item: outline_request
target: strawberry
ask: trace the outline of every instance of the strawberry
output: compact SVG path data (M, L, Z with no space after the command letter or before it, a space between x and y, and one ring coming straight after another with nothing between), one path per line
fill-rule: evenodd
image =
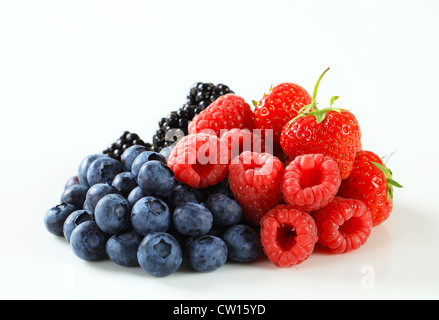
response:
M314 90L312 103L302 108L298 115L284 126L281 136L281 145L285 153L292 159L299 155L320 153L333 158L339 166L340 174L342 179L347 178L353 167L356 151L361 150L361 131L357 120L353 114L345 109L333 108L332 104L338 97L331 98L331 107L319 110L316 105L316 99L317 91L320 81L329 68L322 73L318 80Z
M363 150L358 152L355 158L354 167L348 178L343 180L337 195L342 197L362 200L371 211L373 226L377 226L386 220L389 216L392 210L393 204L393 186L398 187L402 186L392 178L392 173L375 153Z
M283 126L293 118L297 116L300 109L312 101L311 97L307 91L299 85L292 83L282 83L271 88L269 93L264 95L262 99L259 102L253 101L255 108L254 115L255 113L255 128L263 130L261 131L262 137L266 139L272 135L264 130L268 129L272 129L273 147L276 150L280 150L280 138Z

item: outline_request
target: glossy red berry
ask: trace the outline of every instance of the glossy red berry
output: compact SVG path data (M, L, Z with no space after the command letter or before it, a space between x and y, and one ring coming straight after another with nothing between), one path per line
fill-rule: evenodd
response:
M281 145L284 152L292 159L299 155L320 153L331 157L338 165L342 179L346 179L352 170L355 157L356 151L361 150L361 131L356 117L350 112L343 109L333 108L332 104L338 97L331 98L331 107L320 110L317 108L316 99L317 89L322 77L330 69L327 69L320 77L316 84L313 96L313 103L303 108L297 117L284 126L281 136Z
M312 101L311 97L307 91L299 85L292 83L282 83L273 87L268 94L264 95L262 99L255 105L255 128L262 130L262 138L269 136L273 138L273 145L275 150L280 148L280 138L283 126L292 119L297 116L300 109ZM273 132L266 132L267 129Z
M373 225L376 226L388 219L393 207L393 187L402 187L392 177L392 172L386 166L378 155L370 151L361 150L357 153L354 162L353 169L347 179L343 180L337 195L344 197L362 200L370 210L372 217Z

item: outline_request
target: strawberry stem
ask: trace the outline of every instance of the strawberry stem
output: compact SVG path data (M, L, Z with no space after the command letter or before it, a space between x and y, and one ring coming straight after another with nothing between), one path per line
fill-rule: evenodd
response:
M313 99L311 104L312 106L312 111L317 111L317 104L316 100L318 88L321 80L326 73L330 70L329 66L320 76L317 81L314 88L312 99Z
M328 112L334 111L340 113L341 113L342 109L332 107L333 103L340 97L338 96L331 97L330 106L331 107L320 110L317 107L317 102L316 98L319 85L323 77L330 69L328 66L320 76L317 81L315 85L312 98L312 102L309 104L304 106L299 110L298 115L288 122L288 126L290 125L297 119L304 116L310 115L315 117L317 123L321 123L325 118Z

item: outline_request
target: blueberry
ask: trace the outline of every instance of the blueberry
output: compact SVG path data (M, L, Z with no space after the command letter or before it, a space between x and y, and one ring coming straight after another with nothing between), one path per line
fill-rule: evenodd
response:
M206 206L211 212L213 216L214 223L219 226L230 226L238 223L241 219L243 215L242 209L240 205L235 200L230 198L226 195L221 193L215 193L210 195L206 201Z
M177 271L182 263L183 255L180 245L174 237L167 233L158 232L148 234L142 241L139 246L137 254L138 261L143 270L154 276L159 277L167 276Z
M116 189L106 183L100 183L92 186L88 191L86 197L86 202L91 214L93 215L96 206L100 199L109 194L117 194L118 192Z
M209 235L213 235L221 238L222 235L225 230L225 227L220 226L213 224L212 228L211 228L207 234Z
M172 192L172 193L169 198L169 203L171 207L172 208L178 207L177 206L187 202L198 203L202 203L203 198L200 192L197 190L191 188L185 184L179 184L177 185L176 185Z
M174 188L176 183L174 178L173 173L168 167L161 162L156 160L152 160L143 164L139 172L137 180L138 183L144 193L164 199L167 199L171 194Z
M162 200L158 198L150 196L139 199L132 208L131 213L131 221L133 229L140 234L145 236L149 233L156 232L165 232L169 229L171 222L171 214L169 209L166 203Z
M77 184L79 185L74 185L64 190L61 197L61 203L68 203L73 205L78 208L82 208L86 198L86 194L87 194L89 188L83 185Z
M166 160L168 159L173 149L173 146L168 146L164 148L160 151L161 156L162 154Z
M125 150L122 155L121 158L121 162L123 166L123 170L126 172L131 172L131 169L133 161L135 160L138 155L142 153L147 151L146 147L141 145L133 145Z
M133 189L128 196L127 199L131 208L134 206L137 201L146 196L140 187L137 187Z
M77 210L77 209L73 204L62 203L54 207L53 207L46 212L44 218L44 223L47 230L54 235L62 237L63 235L63 227L66 220L71 213Z
M94 214L95 220L100 229L109 234L115 234L120 232L126 229L130 221L130 213L128 201L122 196L117 194L110 194L103 197L96 205Z
M107 157L106 155L102 154L93 154L84 158L81 162L78 171L78 179L81 184L86 186L90 186L89 185L87 178L87 173L88 169L92 162L93 162L97 159L103 157Z
M66 181L64 188L64 190L69 188L70 187L74 185L79 185L80 183L78 176L74 176L70 178L68 178L70 179Z
M207 234L212 227L213 223L213 217L211 213L204 205L188 202L179 206L174 210L173 217L173 224L177 231L184 235L189 236L196 237Z
M70 244L73 251L76 256L83 260L90 261L94 261L99 259L105 256L106 252L105 248L108 237L97 225L95 221L87 221L77 226L73 231L70 238Z
M122 164L115 159L108 157L101 157L92 162L89 167L87 171L87 180L90 186L100 183L106 183L111 184L115 176L123 171Z
M227 260L227 247L224 241L216 236L210 235L207 235L194 239L188 244L187 253L189 263L193 269L202 272L210 272L215 270L219 268L224 265Z
M131 173L129 172L122 172L117 175L114 179L112 183L112 187L114 187L122 196L127 197L132 190L138 186L136 181L133 178Z
M122 233L117 235L113 235L108 241L106 245L106 250L107 254L112 261L121 266L130 267L138 265L137 257L137 253L139 245L143 238L143 237L134 231L128 231L130 232Z
M220 193L226 195L230 198L234 198L234 195L230 188L228 184L228 180L226 177L226 179L218 183L218 184L207 187L200 190L203 194L206 199L212 194L216 193Z
M162 162L165 166L167 163L167 161L165 157L159 153L152 151L147 151L138 155L132 163L131 172L134 178L137 179L141 168L146 162L153 161L157 161Z
M91 209L87 201L87 199L84 203L83 208L92 218L93 216L93 210L91 210Z
M151 151L146 151L141 153L133 160L132 164L131 169L132 176L137 180L138 174L142 165L149 161L149 155L153 152Z
M250 226L241 224L237 224L239 225L234 225L226 229L223 234L222 238L226 244L228 249L228 258L234 261L239 262L250 262L254 260L259 256L261 247L260 238L256 230Z
M82 223L88 221L92 221L92 218L90 214L85 210L76 210L68 216L63 226L63 232L64 236L69 243L70 241L71 234L76 227Z

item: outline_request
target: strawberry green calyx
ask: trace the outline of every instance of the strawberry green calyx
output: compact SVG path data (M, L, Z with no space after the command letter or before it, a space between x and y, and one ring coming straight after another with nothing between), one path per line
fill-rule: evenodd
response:
M300 109L299 114L293 119L289 122L291 123L298 118L305 116L315 116L317 123L321 123L325 118L328 112L333 111L341 113L342 109L338 108L333 108L332 106L335 101L340 97L338 96L333 96L330 101L330 107L319 110L317 107L317 94L320 83L323 77L330 69L329 66L320 76L317 81L313 92L312 101L310 104L306 105Z
M316 120L317 123L321 123L325 118L328 112L333 111L340 113L341 113L342 109L336 108L324 108L326 109L318 110L318 109L315 111L309 112L303 115L310 115L315 116Z
M393 175L391 170L386 167L386 166L381 164L377 162L371 161L371 163L381 170L386 178L388 187L387 197L387 201L393 198L393 187L404 188L399 183L394 180L393 179L392 175Z

